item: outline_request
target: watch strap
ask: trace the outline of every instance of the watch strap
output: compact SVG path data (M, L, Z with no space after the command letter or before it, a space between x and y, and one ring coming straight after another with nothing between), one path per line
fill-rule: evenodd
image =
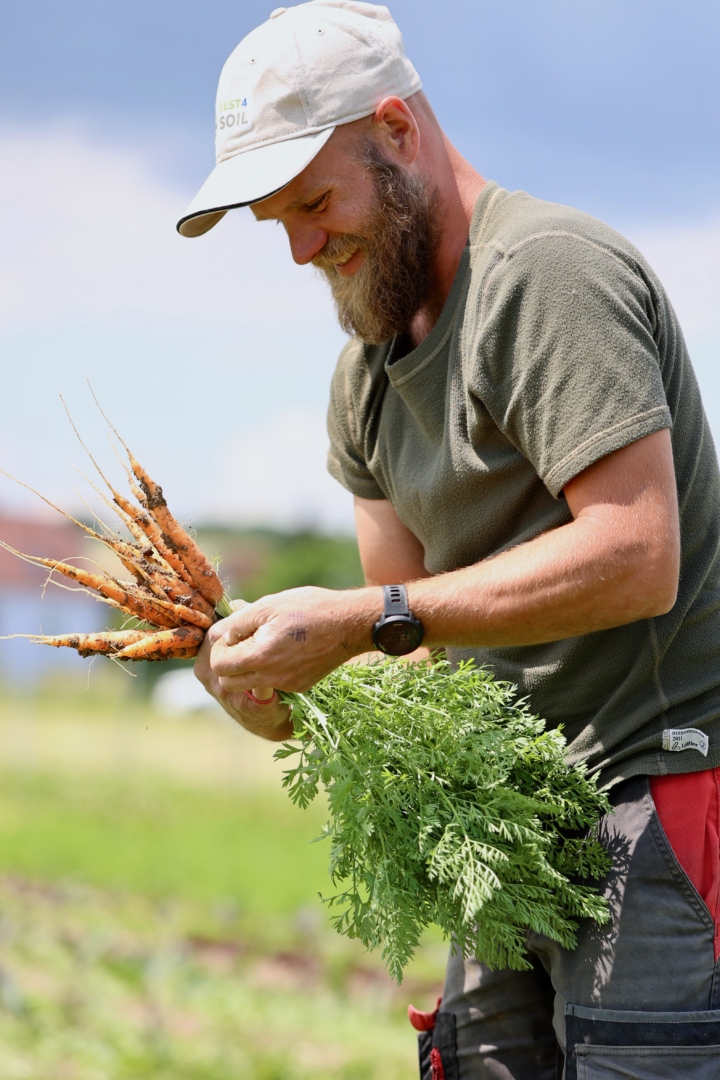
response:
M405 585L382 585L384 608L384 613L386 616L395 615L409 615L409 607L407 590Z

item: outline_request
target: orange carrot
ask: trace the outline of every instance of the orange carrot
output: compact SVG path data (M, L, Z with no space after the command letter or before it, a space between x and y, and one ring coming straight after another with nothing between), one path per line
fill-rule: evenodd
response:
M122 556L133 560L137 553L133 547L110 532L102 534L81 522L49 500L35 489L14 477L0 468L0 474L4 475L33 493L48 505L83 530L86 534L110 547Z
M223 595L223 587L212 565L194 540L179 523L168 509L161 486L155 483L123 442L134 473L142 488L144 499L133 485L133 493L140 499L150 515L156 521L162 532L163 539L168 547L179 555L196 589L211 603L217 604Z
M224 591L223 586L214 568L195 541L177 521L167 507L156 507L151 513L160 526L166 546L178 554L195 588L214 606L221 600Z
M58 647L70 647L76 649L82 657L97 654L113 654L128 646L138 643L148 636L148 630L125 630L123 631L110 631L99 633L85 633L49 636L43 635L32 635L32 639L37 643Z
M91 535L113 549L117 553L126 569L139 581L143 581L158 598L183 604L201 611L213 621L215 612L214 605L208 602L185 578L181 578L170 569L166 570L159 564L151 563L152 551L142 550L115 537L99 534L76 522Z
M1 546L29 562L45 566L74 580L83 587L94 589L102 596L127 612L155 625L166 627L176 627L182 623L182 615L174 614L175 610L174 605L149 597L144 598L124 588L113 578L81 569L67 563L36 556L28 556L0 541Z
M114 511L134 538L137 552L151 564L153 568L175 574L171 567L153 546L146 534L133 518L120 507L117 502L113 505L104 494L82 471L78 469L79 474L89 483L107 506ZM100 474L113 492L115 491L101 472ZM153 524L160 536L160 530L153 522ZM131 510L136 513L135 508L130 505ZM175 575L178 579L180 575Z
M142 495L130 480L132 492L160 527L165 545L172 553L178 555L194 587L214 606L221 600L224 592L223 587L212 565L194 540L177 521L169 510L160 485L155 483L133 455L115 427L111 424L99 403L88 381L89 388L99 410L126 450L133 471L142 489ZM180 572L174 561L160 549L154 537L151 537L153 543L176 571ZM146 525L134 517L149 536ZM118 496L113 492L116 503ZM127 512L127 507L119 504Z
M181 622L187 622L204 630L208 629L216 621L217 617L209 617L202 612L178 603L174 603L170 601L164 601L160 599L148 598L147 602L157 606L161 610L166 611Z
M193 581L182 560L176 552L166 544L162 531L156 521L145 511L139 510L119 493L111 489L113 493L113 498L116 503L142 530L163 560L173 569L178 576L192 587Z
M200 650L201 645L194 645L189 647L172 650L153 656L139 658L149 662L163 662L176 659L190 659L196 657Z
M120 516L137 541L141 543L138 529L141 530L154 546L159 557L165 562L189 585L193 583L180 558L164 543L162 531L156 522L144 511L137 508L116 489L104 474L83 441L73 421L66 404L60 395L69 420L81 445L110 491ZM141 503L145 502L144 497L133 483L130 472L123 466L128 474L133 492ZM102 415L107 419L95 398Z
M166 630L151 634L138 642L127 646L116 654L117 658L121 660L166 659L171 654L176 657L181 656L189 656L191 650L198 651L204 637L202 630L192 627L182 627L172 630Z
M138 548L121 540L111 533L102 534L84 524L43 496L33 488L0 469L1 473L32 492L50 506L76 525L92 538L103 543L117 553L123 565L138 582L147 584L151 592L165 602L168 594L160 584L156 583L152 569ZM200 597L188 582L188 586L201 602L197 606L207 614L211 614L215 610ZM175 579L182 584L179 578Z
M148 564L145 568L151 576L153 581L163 593L163 598L167 598L174 603L184 605L202 612L215 622L215 609L199 592L179 579L173 574Z
M193 585L213 606L219 602L223 594L223 587L213 567L196 542L173 516L163 501L163 505L157 504L151 507L148 502L148 512L160 527L164 544L179 557L190 578Z

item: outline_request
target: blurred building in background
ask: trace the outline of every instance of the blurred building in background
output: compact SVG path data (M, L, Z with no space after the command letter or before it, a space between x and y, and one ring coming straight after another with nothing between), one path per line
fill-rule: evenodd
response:
M208 557L219 557L221 578L232 597L253 601L267 594L306 585L337 589L351 588L363 583L356 541L346 536L329 537L310 532L284 533L271 530L244 531L210 527L198 529L198 538ZM90 632L117 625L116 613L90 593L42 567L35 566L0 547L0 635ZM103 553L73 526L7 516L0 512L0 541L23 553L79 563L95 570L99 564L105 571L125 579L127 575L111 552ZM90 660L78 657L74 650L37 645L24 637L0 641L0 682L29 685L58 670L85 677ZM149 667L148 677L152 683L169 665L135 665L134 670ZM188 666L184 660L176 666Z
M108 624L108 608L64 579L56 585L57 574L49 581L49 570L26 562L4 548L0 548L0 634L54 634L72 632L93 632ZM93 558L87 544L75 527L7 517L0 515L0 541L24 553L59 559ZM72 650L36 645L24 637L0 641L0 679L6 683L30 684L54 670L76 671L81 674L88 664Z

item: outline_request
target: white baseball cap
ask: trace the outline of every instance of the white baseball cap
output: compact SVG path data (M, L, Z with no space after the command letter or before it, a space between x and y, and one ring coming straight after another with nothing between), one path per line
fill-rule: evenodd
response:
M350 0L312 0L294 7L274 9L268 20L244 38L228 59L220 76L216 107L216 166L176 226L184 237L197 237L212 228L228 210L258 202L285 187L306 167L329 139L335 127L371 115L385 96L407 98L421 89L421 79L405 55L401 33L386 7Z

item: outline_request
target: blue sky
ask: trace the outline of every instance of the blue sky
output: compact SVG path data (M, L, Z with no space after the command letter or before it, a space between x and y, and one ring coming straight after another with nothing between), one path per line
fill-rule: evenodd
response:
M79 461L56 398L63 391L93 439L105 439L82 389L88 374L129 437L157 472L181 512L248 521L347 527L349 499L322 474L326 388L342 339L319 281L291 265L281 231L254 225L247 210L234 213L203 240L184 241L174 235L174 222L212 167L214 96L221 65L242 36L267 17L274 4L151 0L39 2L4 6L0 47L0 208L7 230L0 251L0 342L11 408L0 434L0 455L6 466L70 504L75 500L67 458ZM440 120L454 143L482 173L506 186L585 209L625 232L644 250L662 277L685 325L715 431L720 434L718 363L720 319L712 310L720 287L719 96L720 4L687 0L682 4L643 0L493 4L399 0L390 7ZM26 507L25 497L2 482L0 508Z
M582 0L517 0L513 3L485 4L472 0L396 0L390 8L404 35L406 49L448 134L475 166L507 187L525 187L537 195L623 215L683 217L716 208L720 157L720 66L716 57L720 30L720 5L709 0ZM212 160L212 123L216 82L221 65L236 43L269 15L273 1L103 0L41 0L30 5L5 5L0 53L0 117L28 128L71 117L82 122L94 139L141 145L155 164L192 185L201 183ZM678 206L677 182L682 183L682 206Z

